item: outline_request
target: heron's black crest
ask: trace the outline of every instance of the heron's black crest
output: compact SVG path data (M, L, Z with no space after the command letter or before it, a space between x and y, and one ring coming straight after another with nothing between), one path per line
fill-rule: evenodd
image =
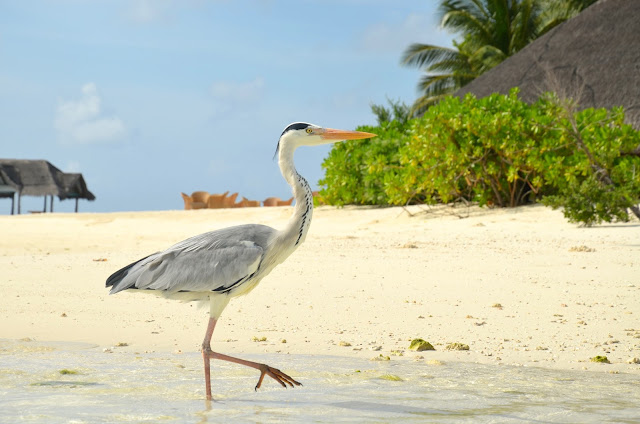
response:
M292 130L296 130L305 129L311 125L312 124L300 122L296 122L291 124L284 129L281 135L281 137L287 132ZM278 143L274 156L274 160L277 155L278 155L280 142L279 140Z

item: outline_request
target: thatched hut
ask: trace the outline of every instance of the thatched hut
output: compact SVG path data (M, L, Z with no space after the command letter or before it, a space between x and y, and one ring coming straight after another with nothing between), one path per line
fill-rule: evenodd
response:
M0 198L7 198L11 199L11 214L13 214L14 208L16 188L12 184L8 177L1 166L0 169Z
M521 99L533 103L544 91L553 91L578 101L579 108L624 106L628 122L640 130L640 5L638 1L620 0L600 0L572 19L558 26L533 42L519 52L457 91L455 95L462 97L467 93L472 93L481 98L496 92L507 94L512 87L519 87Z
M21 196L44 196L44 211L46 213L47 197L50 197L50 211L53 212L53 197L57 196L60 200L76 199L75 211L78 212L78 199L86 199L91 201L96 198L88 189L85 181L80 173L64 173L46 160L30 160L0 159L0 198L12 198L11 212L13 215L15 194L18 193L18 215L21 211Z

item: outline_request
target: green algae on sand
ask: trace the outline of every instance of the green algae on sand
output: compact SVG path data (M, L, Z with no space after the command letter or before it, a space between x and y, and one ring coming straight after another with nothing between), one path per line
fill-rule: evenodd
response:
M455 342L457 343L450 343L444 348L447 350L469 350L469 346L466 344Z
M416 351L435 350L435 349L432 344L420 338L416 338L411 341L409 348L411 350Z

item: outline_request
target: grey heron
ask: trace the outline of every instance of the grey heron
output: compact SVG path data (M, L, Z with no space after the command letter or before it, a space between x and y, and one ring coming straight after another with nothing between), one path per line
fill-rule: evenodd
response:
M293 162L294 152L301 145L313 146L351 139L364 139L374 137L371 133L324 128L313 124L298 122L287 126L280 136L276 152L281 173L292 189L295 200L293 215L281 231L264 225L250 224L220 229L191 237L174 245L163 251L155 253L128 265L112 274L106 281L106 288L111 287L110 295L126 290L140 290L183 301L202 301L209 302L210 317L202 346L207 400L211 400L210 359L218 359L251 367L261 371L255 390L259 389L266 374L285 387L301 384L288 375L268 365L241 359L216 352L211 349L211 338L219 317L231 298L249 293L276 266L281 263L304 241L310 226L313 208L313 196L309 184L296 170Z

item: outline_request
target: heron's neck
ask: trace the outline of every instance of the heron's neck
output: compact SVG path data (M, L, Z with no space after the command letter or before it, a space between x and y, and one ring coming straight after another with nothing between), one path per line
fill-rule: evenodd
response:
M294 153L296 146L290 145L286 144L280 146L279 159L279 164L282 175L292 188L293 193L295 200L295 205L293 214L284 230L281 233L282 240L293 248L295 248L304 241L310 225L313 209L313 195L310 187L306 180L296 171L293 160Z

